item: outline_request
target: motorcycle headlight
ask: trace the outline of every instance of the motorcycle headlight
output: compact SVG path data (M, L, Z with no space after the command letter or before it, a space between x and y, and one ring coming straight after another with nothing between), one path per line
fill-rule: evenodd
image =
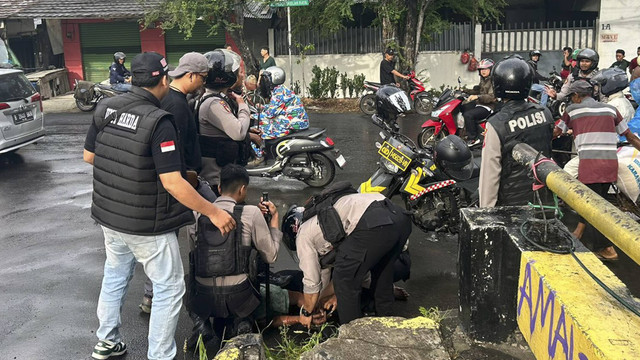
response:
M441 109L439 109L432 112L431 115L433 117L437 117L435 118L439 117L439 116L445 109L443 108Z
M399 170L399 167L391 162L385 158L381 158L380 160L380 164L390 173L392 174L396 174Z

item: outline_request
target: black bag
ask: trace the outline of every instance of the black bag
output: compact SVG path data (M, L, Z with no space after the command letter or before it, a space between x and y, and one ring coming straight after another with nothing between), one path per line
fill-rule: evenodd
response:
M218 228L212 224L208 217L202 216L198 219L197 238L194 253L195 275L201 277L215 277L242 274L246 272L247 256L251 249L251 246L242 246L242 226L241 217L243 205L235 205L232 216L236 222L236 228L223 236Z
M328 187L319 194L312 197L305 205L305 210L303 214L303 222L317 215L320 227L325 240L333 244L339 243L346 237L346 233L339 215L333 206L342 196L358 193L349 181L341 181L335 183Z

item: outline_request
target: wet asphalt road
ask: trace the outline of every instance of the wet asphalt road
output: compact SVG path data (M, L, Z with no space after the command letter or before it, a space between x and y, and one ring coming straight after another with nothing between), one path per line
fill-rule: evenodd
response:
M102 277L102 269L105 257L102 232L90 217L91 191L91 167L82 161L82 149L91 114L79 113L67 114L51 114L46 116L47 137L42 142L28 146L11 155L0 155L0 227L2 231L0 253L0 359L88 359L97 340L94 334L98 324L95 313ZM415 228L410 239L413 266L411 279L405 284L412 297L406 302L396 302L399 316L416 316L420 306L457 310L457 282L456 273L457 239L449 235L426 234ZM356 186L367 179L376 169L378 130L365 115L358 114L311 114L311 125L325 128L347 160L346 170L337 170L336 180L349 180ZM123 359L145 359L148 315L141 313L137 306L143 294L144 273L139 265L131 282L122 313L122 333L129 352ZM317 191L296 180L251 178L248 203L257 202L262 191L267 191L282 215L291 204L300 203ZM632 288L636 296L640 295L637 277L637 267L624 257L613 269L625 281L633 281ZM183 309L176 334L179 350L179 359L192 357L181 354L182 343L190 332L190 321ZM415 140L422 120L419 116L401 119L401 131ZM282 250L274 270L295 268L295 264L287 252ZM185 236L181 232L180 243L185 264L188 246Z

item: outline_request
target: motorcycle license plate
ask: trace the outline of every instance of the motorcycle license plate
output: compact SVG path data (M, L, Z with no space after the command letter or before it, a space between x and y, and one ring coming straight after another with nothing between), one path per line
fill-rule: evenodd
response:
M383 157L395 165L404 172L411 163L411 158L406 155L399 150L394 147L389 143L385 141L379 149L378 153Z
M15 125L30 121L34 120L34 117L32 111L28 111L24 112L13 114L13 119Z
M341 167L339 168L344 168L344 166L346 163L346 161L343 155L339 155L336 159L337 164Z

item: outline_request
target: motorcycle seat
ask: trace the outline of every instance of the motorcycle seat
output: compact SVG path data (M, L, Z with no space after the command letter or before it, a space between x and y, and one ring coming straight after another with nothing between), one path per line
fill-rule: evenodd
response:
M99 83L97 85L100 89L107 90L112 90L111 85Z
M317 138L326 132L326 129L320 128L311 128L311 127L306 129L294 131L282 138L288 139L291 138L302 138L313 139Z
M381 83L366 81L365 80L365 84L376 87L381 87L382 85Z

